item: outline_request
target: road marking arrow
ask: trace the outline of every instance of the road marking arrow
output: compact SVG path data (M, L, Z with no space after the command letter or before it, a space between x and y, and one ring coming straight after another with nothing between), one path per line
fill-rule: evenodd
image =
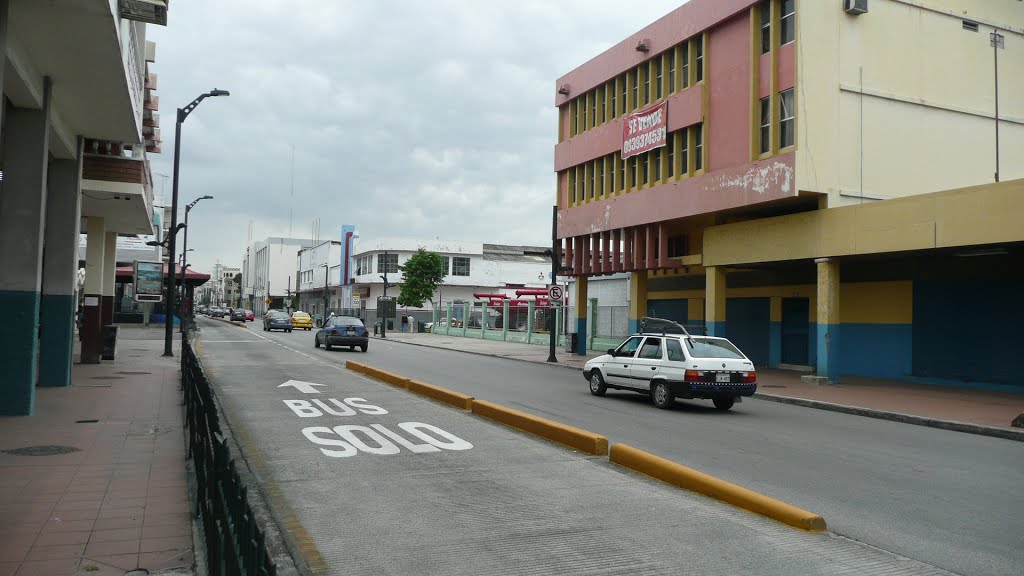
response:
M278 386L279 387L285 387L289 386L293 387L299 391L309 394L319 394L320 392L313 387L318 386L325 386L327 385L294 380L290 380Z

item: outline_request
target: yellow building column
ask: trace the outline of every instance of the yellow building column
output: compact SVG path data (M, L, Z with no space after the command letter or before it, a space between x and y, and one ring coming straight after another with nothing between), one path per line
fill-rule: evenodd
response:
M574 284L575 320L576 333L578 338L575 353L579 355L586 355L587 351L587 337L589 333L587 324L589 300L588 297L588 278L584 276L576 276Z
M726 268L715 266L706 267L705 314L705 322L707 335L725 337L726 305Z
M837 383L839 374L840 318L840 273L839 260L835 258L820 258L815 260L817 267L817 366L816 371L819 381L826 379L832 383Z
M640 320L647 315L648 301L648 270L635 271L630 273L629 293L628 329L630 334L638 333L640 325Z

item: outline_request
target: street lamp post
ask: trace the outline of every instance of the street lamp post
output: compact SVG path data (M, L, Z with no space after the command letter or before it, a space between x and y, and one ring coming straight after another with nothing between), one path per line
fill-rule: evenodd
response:
M389 285L387 277L388 265L388 252L384 250L383 267L383 274L381 277L383 280L383 297L387 299L387 292ZM381 320L381 338L386 338L387 320L386 314L389 308L385 308L385 316Z
M329 293L328 289L329 283L329 262L321 265L325 270L324 302L323 319L323 323L322 325L326 326L327 316L328 312L327 312L329 300Z
M169 265L167 296L167 319L165 325L165 339L163 356L168 357L172 356L173 321L176 304L176 275L171 270L176 252L175 240L178 227L177 218L181 133L181 126L191 112L207 97L229 96L229 92L225 90L213 89L212 91L202 94L183 108L177 109L173 166L172 201L170 232L168 239Z
M557 226L558 206L554 205L552 215L552 228L551 247L541 252L526 251L524 254L549 257L551 262L550 283L557 284L557 275L561 272L571 272L574 268L567 266L560 265L560 259L557 235ZM554 304L549 297L549 312L548 316L549 338L549 355L546 361L552 363L557 362L555 351L556 345L558 327L556 322Z
M187 246L189 226L188 225L189 214L192 208L202 200L207 199L213 199L212 195L205 195L196 199L187 205L185 211L185 224L183 241L182 264L182 282L184 282L184 268L186 267L187 259L186 253L190 251ZM181 333L187 332L186 324L187 324L183 315L181 327ZM193 316L193 310L191 307L189 311L189 316ZM185 290L183 287L183 299L185 295Z

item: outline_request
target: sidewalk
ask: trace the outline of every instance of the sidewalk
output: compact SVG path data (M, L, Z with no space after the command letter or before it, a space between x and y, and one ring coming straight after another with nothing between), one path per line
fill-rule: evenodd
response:
M175 358L163 358L163 326L122 326L118 337L117 360L94 365L73 365L71 388L37 388L35 416L0 418L0 576L121 575L138 568L154 573L192 574L193 556L192 526L188 498L179 371L178 337L175 333ZM21 456L15 450L38 454Z
M803 373L776 369L759 369L758 374L759 391L756 396L763 399L883 418L977 433L999 432L980 428L997 428L1006 433L1002 437L1019 435L1024 441L1024 430L1010 426L1013 419L1024 412L1024 394L922 384L874 378L845 376L840 384L822 386L801 382ZM549 352L548 346L542 346L428 333L389 332L386 339L397 342L442 348L546 364ZM602 353L594 350L586 356L571 355L560 347L555 349L559 366L580 370L586 361Z

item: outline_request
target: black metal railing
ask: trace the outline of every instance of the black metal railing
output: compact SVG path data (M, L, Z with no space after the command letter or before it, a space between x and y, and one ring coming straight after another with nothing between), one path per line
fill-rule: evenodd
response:
M184 391L188 434L188 454L194 464L197 488L193 510L203 525L208 562L208 571L211 576L274 576L278 573L266 545L265 534L257 522L249 502L246 488L235 468L235 462L225 437L221 430L219 415L211 386L193 349L189 338L182 338L182 383Z

